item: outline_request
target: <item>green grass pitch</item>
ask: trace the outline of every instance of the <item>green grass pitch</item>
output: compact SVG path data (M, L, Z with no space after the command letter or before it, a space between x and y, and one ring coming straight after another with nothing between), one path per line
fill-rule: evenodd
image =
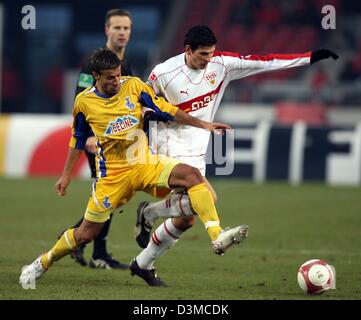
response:
M361 299L361 200L359 188L343 187L328 187L322 184L307 184L297 187L292 187L284 183L270 183L261 185L233 180L216 180L212 182L218 194L218 210L223 227L246 223L250 225L250 235L245 243L231 249L223 256L217 256L212 252L209 239L201 223L197 221L196 225L183 236L177 245L157 262L157 273L168 284L168 288L150 288L139 278L130 276L129 271L106 270L96 270L77 265L68 256L57 262L36 284L36 290L24 290L18 283L21 267L30 262L39 254L53 245L59 232L77 221L83 213L89 196L91 182L74 180L70 186L66 197L58 197L54 190L55 179L2 179L0 181L0 201L1 205L0 224L0 299L191 299L233 300L256 299L281 299L292 300L309 299ZM133 238L136 205L140 201L151 197L139 192L134 199L124 207L124 212L114 216L109 236L108 249L119 260L128 262L141 251ZM337 273L337 288L318 296L308 296L302 293L296 281L297 271L301 263L313 258L323 259L335 266ZM85 252L88 259L93 248L90 244Z

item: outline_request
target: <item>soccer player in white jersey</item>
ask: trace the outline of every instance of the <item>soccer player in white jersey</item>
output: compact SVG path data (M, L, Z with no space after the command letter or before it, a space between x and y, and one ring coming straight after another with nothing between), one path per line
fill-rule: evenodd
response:
M272 54L264 56L252 55L243 56L237 53L215 51L217 40L214 34L207 26L194 26L185 34L184 47L184 52L165 61L154 68L150 75L147 83L152 86L156 94L165 98L171 103L193 116L206 121L212 121L214 117L226 88L230 81L265 72L310 65L320 60L331 57L337 59L338 55L327 49L321 49L300 54ZM137 213L136 239L139 245L145 249L136 257L134 261L139 269L144 270L144 276L151 270L156 259L177 242L182 233L194 224L195 218L187 193L173 191L169 197L155 203L143 202L138 206ZM178 159L183 162L199 169L203 176L205 182L212 194L214 202L218 201L216 193L205 177L205 155L210 136L209 132L200 129L168 122L159 122L157 129L157 152ZM160 217L170 217L154 231L150 241L150 232L155 220ZM247 236L248 228L244 224L241 228L244 235L240 242ZM225 250L218 250L217 246L213 246L216 254L223 254Z

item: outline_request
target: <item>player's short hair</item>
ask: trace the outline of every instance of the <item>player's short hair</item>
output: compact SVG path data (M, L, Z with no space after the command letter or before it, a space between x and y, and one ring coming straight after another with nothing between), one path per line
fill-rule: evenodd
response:
M217 39L213 32L208 26L204 25L197 25L189 29L185 36L184 41L184 46L189 45L190 47L193 51L200 47L206 47L215 45L217 43Z
M120 66L121 66L121 62L116 54L110 50L101 48L101 49L96 50L93 54L91 58L91 63L90 63L92 71L96 72L97 74L101 74L101 71L110 69L114 69Z
M125 16L129 18L132 23L132 19L131 14L129 11L121 9L111 9L106 12L105 20L105 24L108 28L109 24L110 18L114 16Z

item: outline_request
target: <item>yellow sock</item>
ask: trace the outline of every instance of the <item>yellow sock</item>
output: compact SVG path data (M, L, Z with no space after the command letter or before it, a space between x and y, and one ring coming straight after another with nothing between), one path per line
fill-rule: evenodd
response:
M74 236L74 229L70 229L66 231L65 231L61 237L56 243L51 250L41 256L41 261L44 268L47 269L53 264L53 262L58 260L65 256L74 250L77 246Z
M187 191L192 204L193 209L197 214L200 219L203 223L212 241L217 239L218 236L222 229L219 224L220 221L213 200L212 196L205 183L201 183L192 187Z

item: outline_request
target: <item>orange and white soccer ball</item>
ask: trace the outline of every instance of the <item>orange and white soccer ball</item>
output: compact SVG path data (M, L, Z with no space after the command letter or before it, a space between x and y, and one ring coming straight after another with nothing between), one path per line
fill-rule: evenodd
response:
M312 295L316 294L320 294L330 289L336 289L336 275L335 268L326 262L322 260L317 259L313 259L306 262L300 266L297 277L298 283L301 289L306 293Z

